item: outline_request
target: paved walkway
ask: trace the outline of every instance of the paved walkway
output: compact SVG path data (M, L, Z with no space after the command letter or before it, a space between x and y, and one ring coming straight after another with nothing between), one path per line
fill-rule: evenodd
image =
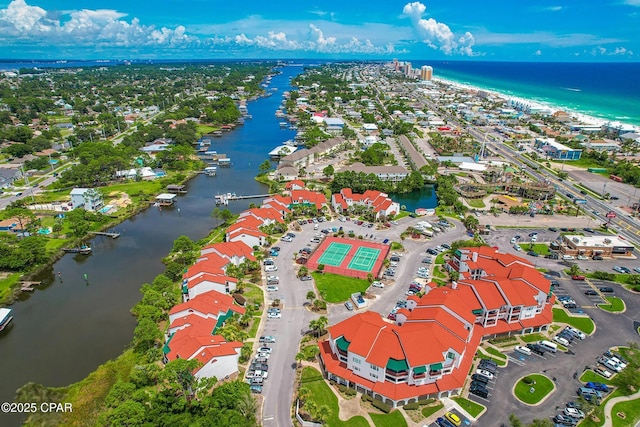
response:
M605 421L602 427L609 427L613 426L612 419L612 412L613 406L617 403L636 399L640 399L640 390L635 393L631 395L627 396L622 396L611 399L605 404L603 411L605 415Z

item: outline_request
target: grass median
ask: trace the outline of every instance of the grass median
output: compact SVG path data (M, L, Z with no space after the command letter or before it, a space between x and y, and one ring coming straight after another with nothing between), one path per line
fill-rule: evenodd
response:
M563 309L559 308L553 308L553 321L555 322L564 323L574 327L580 330L586 334L590 334L594 332L595 326L594 322L588 317L580 316L569 316Z
M553 391L555 387L552 381L544 375L536 374L531 374L519 380L514 389L514 393L517 398L524 403L530 405L535 405L539 403L549 395Z
M606 297L607 301L609 301L609 304L599 304L598 307L603 310L614 313L619 313L625 311L625 305L624 301L620 298L616 297Z

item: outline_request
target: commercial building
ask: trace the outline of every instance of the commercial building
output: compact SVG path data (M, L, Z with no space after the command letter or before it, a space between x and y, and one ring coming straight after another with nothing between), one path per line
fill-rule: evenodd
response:
M597 255L605 257L628 257L633 256L634 247L630 243L615 236L603 236L563 235L560 249L563 254L571 255L575 256L580 255L591 257Z
M461 393L478 346L483 339L545 330L552 321L550 282L527 260L486 247L458 249L446 268L460 272L459 280L441 288L434 283L428 284L423 297L411 296L407 298L407 307L397 311L395 322L391 322L374 312L358 314L328 328L330 338L320 344L321 361L328 378L385 402L394 407L428 398L441 398Z
M535 144L535 148L540 152L552 159L557 160L578 160L581 158L582 150L578 149L574 149L558 142L557 142L552 138L536 138Z

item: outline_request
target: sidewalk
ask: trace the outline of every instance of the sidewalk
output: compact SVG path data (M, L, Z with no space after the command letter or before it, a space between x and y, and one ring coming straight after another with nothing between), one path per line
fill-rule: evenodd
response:
M611 399L606 403L603 410L605 417L605 421L602 427L611 427L613 426L611 413L614 405L617 403L636 399L640 399L640 390L635 393L631 395L627 396L622 396Z

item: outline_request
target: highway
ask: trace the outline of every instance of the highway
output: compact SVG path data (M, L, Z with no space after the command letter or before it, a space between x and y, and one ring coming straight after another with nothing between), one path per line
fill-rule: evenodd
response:
M527 167L527 173L536 179L543 181L545 180L555 185L558 190L565 196L569 193L572 194L574 199L583 199L588 202L583 205L586 214L594 217L603 223L609 222L610 219L605 216L609 212L614 212L617 216L611 219L612 224L615 226L620 236L629 241L636 244L640 244L640 231L637 220L618 208L588 194L581 194L579 190L573 185L564 180L561 180L552 173L534 162L523 158L504 143L500 136L493 134L495 143L487 142L487 148L514 164ZM481 141L485 139L485 134L475 128L468 128L469 133L476 138Z

